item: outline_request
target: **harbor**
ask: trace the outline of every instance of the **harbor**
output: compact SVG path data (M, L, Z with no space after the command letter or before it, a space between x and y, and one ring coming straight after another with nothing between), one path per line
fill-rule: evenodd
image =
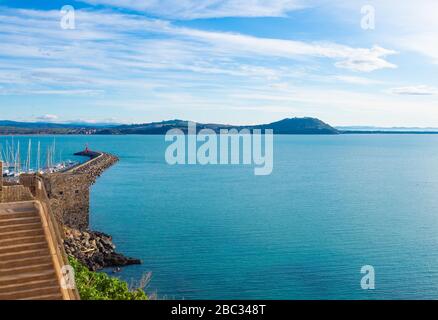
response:
M18 180L20 175L25 174L40 173L38 174L57 173L64 172L70 170L81 163L80 162L67 159L68 160L63 159L62 154L62 149L57 150L56 140L54 139L52 143L43 147L42 146L40 141L35 141L29 137L27 145L23 146L22 140L16 141L13 136L11 139L0 144L0 159L3 163L2 177L9 181Z

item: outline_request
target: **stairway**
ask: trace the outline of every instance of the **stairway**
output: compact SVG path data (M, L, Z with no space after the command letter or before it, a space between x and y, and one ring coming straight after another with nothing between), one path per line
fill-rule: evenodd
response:
M26 202L6 203L0 204L0 300L62 300L62 294L55 270L55 268L36 203L32 201L24 201Z

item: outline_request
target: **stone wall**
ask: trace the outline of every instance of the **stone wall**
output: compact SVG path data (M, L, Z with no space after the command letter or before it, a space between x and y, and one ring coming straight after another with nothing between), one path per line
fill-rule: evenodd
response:
M58 221L65 225L82 230L87 229L89 225L89 191L90 185L88 182L87 175L83 174L69 174L57 173L55 174L51 174L43 175L43 179L49 199L52 211Z
M104 171L118 161L118 158L109 154L101 153L101 155L92 159L87 162L64 173L45 174L43 177L53 213L60 222L69 227L81 230L85 230L89 228L90 187Z
M86 174L88 181L90 185L94 184L97 178L108 168L115 164L119 159L115 156L106 153L102 153L96 157L92 157L90 161L87 162L68 171L68 173L79 174Z

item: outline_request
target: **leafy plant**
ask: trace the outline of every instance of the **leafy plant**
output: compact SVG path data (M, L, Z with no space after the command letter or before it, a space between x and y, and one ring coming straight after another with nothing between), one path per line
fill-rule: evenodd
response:
M69 257L69 261L75 272L75 276L76 286L82 300L148 300L148 296L146 294L141 288L130 290L127 283L117 278L108 275L104 273L90 271L76 259L72 257Z

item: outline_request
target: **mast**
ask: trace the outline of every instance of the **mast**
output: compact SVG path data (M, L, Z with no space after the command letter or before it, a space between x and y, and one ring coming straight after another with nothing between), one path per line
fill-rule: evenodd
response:
M31 160L31 139L29 139L28 148L27 159L26 168L27 172L30 172Z
M6 141L6 160L8 164L8 166L9 168L12 164L12 155L9 143L10 142Z
M17 155L16 160L17 166L16 166L17 168L16 173L20 174L21 169L21 165L20 161L21 163L20 154L20 141L18 141L17 146Z
M6 165L9 166L8 150L8 142L6 139L5 150L5 160L8 164Z
M13 149L14 149L12 146L13 161L14 172L16 171L17 163L17 157L16 152L15 154Z
M47 149L46 164L47 170L49 170L51 166L50 165L50 146L48 146Z
M11 147L11 156L14 157L14 159L12 159L14 163L14 167L15 167L15 156L16 156L15 152L14 148L15 150L14 136L12 136Z
M40 141L38 141L37 154L37 168L39 174L40 171L40 150L41 144L40 146Z
M52 166L56 161L56 139L54 136L53 142L52 157Z

